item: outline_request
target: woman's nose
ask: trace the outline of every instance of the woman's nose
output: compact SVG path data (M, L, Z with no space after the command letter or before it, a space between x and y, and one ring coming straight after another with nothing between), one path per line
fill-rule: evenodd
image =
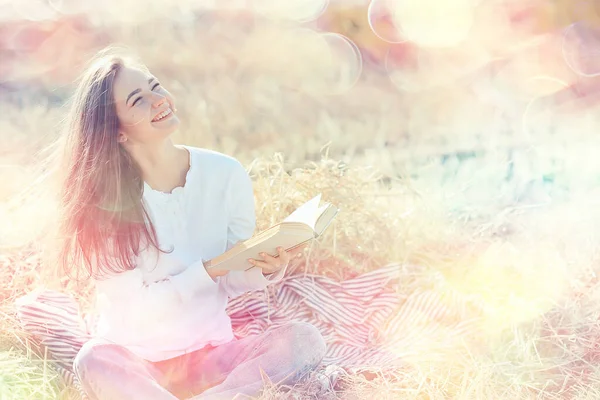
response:
M153 103L153 107L156 108L157 108L163 105L163 104L167 102L167 98L163 96L159 95L157 95Z

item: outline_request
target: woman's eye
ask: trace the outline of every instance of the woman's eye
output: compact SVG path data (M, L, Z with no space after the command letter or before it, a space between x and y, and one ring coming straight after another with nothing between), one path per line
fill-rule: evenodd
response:
M156 90L154 89L156 88L161 85L159 83L155 83L157 84L153 85L152 90Z
M141 103L142 97L138 97L132 104L132 107L139 103Z

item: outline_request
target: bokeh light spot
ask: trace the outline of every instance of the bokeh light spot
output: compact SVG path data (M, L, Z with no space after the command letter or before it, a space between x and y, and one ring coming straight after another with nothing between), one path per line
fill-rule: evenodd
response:
M334 33L325 33L320 35L328 47L328 55L322 75L311 81L305 89L316 94L337 94L345 92L354 86L359 78L362 71L362 57L359 48L349 39L342 35Z
M347 38L341 35L332 33L319 33L306 28L288 29L283 29L275 27L268 27L260 30L250 37L243 49L241 59L243 68L251 70L256 74L268 76L286 87L312 94L337 94L351 88L357 80L362 70L362 60L360 52L356 45ZM263 46L267 39L270 46ZM286 58L280 55L286 53Z
M394 24L394 19L391 14L394 10L394 7L390 4L392 0L372 0L369 5L368 10L368 22L370 27L374 34L382 40L389 43L399 43L404 41L398 29Z
M428 47L449 47L456 46L466 39L474 21L474 5L472 0L449 0L441 2L433 0L405 0L401 1L388 2L395 27L399 29L403 37L421 46Z
M580 23L573 23L565 31L563 38L562 52L565 63L569 66L569 68L579 75L586 77L592 77L600 75L600 30L585 25Z

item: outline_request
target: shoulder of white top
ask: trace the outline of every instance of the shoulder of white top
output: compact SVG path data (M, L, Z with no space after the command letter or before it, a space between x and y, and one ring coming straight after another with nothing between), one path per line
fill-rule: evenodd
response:
M237 159L232 156L214 150L197 147L189 146L185 146L190 152L190 153L207 162L213 163L217 163L217 167L224 166L222 167L229 166L234 167L235 165L240 163Z

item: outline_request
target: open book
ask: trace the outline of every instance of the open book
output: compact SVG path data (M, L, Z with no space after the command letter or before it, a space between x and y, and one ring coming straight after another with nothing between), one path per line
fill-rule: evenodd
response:
M246 270L255 267L247 261L249 258L262 260L258 253L264 252L272 256L278 256L277 247L281 246L288 251L308 242L320 236L330 224L339 211L336 207L328 203L320 204L321 196L320 194L301 206L281 222L257 234L251 238L238 244L222 254L204 263L207 269L213 268L227 270Z

